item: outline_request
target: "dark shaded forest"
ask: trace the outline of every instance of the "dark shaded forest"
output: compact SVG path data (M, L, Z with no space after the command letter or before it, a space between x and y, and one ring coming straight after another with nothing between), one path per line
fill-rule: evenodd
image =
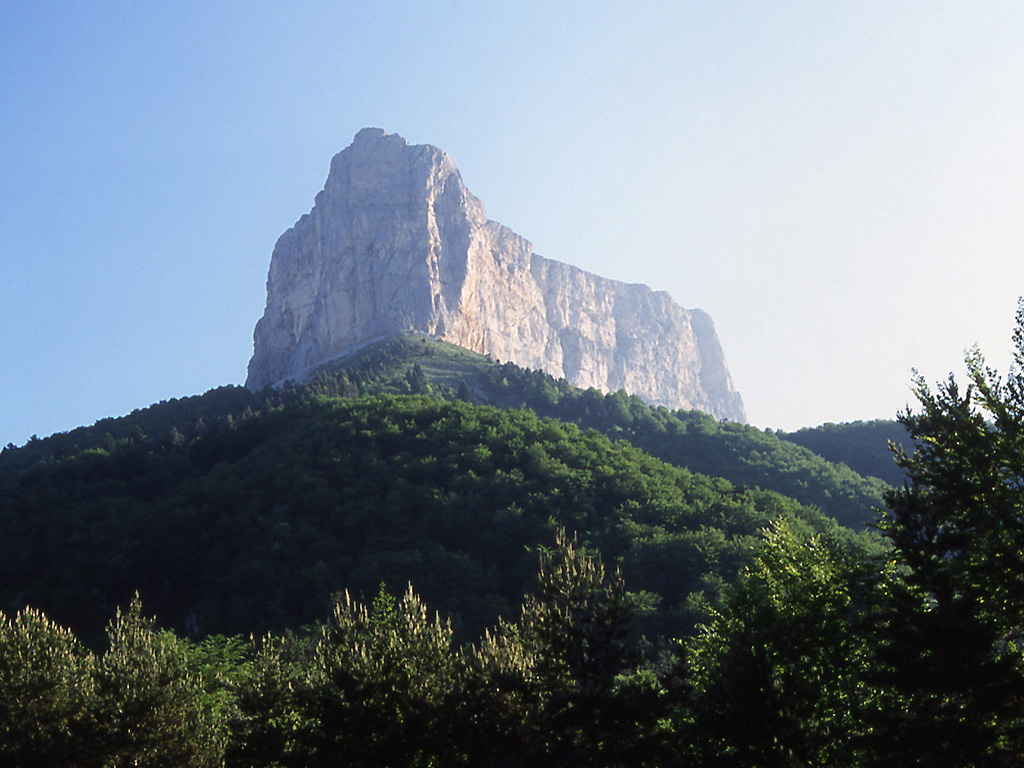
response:
M1018 370L1003 380L975 353L967 359L970 387L914 381L920 410L900 415L899 485L889 487L850 468L880 467L892 423L842 425L785 435L648 406L623 394L576 390L549 377L414 338L401 338L362 353L307 383L258 393L227 387L2 451L0 466L0 762L11 765L452 766L806 766L1017 765L1024 759L1022 496L1024 380ZM1024 363L1024 309L1015 333L1018 366Z
M400 587L410 582L468 638L515 610L536 568L536 548L560 525L579 532L623 570L635 590L646 594L648 635L689 634L721 590L750 561L761 530L773 520L787 516L814 530L835 530L857 547L877 546L870 535L842 531L832 519L776 493L746 488L670 466L627 444L522 410L507 410L417 395L346 398L296 394L294 403L196 424L187 437L173 427L152 440L139 430L0 482L0 556L5 564L0 586L4 604L28 603L88 636L101 634L104 621L136 591L171 627L191 635L277 631L311 622L323 615L332 593L345 587L357 595L373 595L382 582Z

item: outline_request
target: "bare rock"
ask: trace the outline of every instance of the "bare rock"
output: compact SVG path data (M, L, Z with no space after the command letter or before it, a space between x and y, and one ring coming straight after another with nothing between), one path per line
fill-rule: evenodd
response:
M401 332L419 332L526 367L540 369L576 385L614 391L621 388L653 404L704 411L724 419L746 421L742 401L733 386L710 316L700 310L683 310L666 292L610 280L535 254L529 242L502 225L487 219L482 203L467 190L449 156L432 145L410 145L399 136L368 127L359 132L350 146L334 157L324 190L317 195L313 209L277 240L269 268L267 308L256 326L246 385L253 389L306 377L319 366L367 342Z

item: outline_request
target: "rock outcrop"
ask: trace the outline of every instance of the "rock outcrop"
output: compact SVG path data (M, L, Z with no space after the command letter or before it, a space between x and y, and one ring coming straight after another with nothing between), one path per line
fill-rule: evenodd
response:
M465 188L457 168L443 151L430 145L410 145L399 136L369 127L359 132L351 145L333 158L327 182L310 212L279 238L270 263L266 311L256 326L246 385L253 389L304 377L319 366L366 342L404 331L416 331L529 368L541 369L578 386L611 391L623 389L656 405L700 410L735 421L746 421L741 398L735 391L710 317L702 311L681 309L666 292L606 279L535 254L530 243L504 226L487 219L483 205Z

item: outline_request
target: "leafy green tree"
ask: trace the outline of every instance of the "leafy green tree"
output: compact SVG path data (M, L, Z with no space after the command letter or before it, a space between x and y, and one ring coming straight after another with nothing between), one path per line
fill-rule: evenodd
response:
M11 619L0 613L0 764L28 768L36 766L86 766L99 764L88 748L96 724L91 711L95 658L77 640L70 631L53 623L37 610L25 609Z
M574 537L569 539L563 527L556 532L556 545L554 551L541 551L535 594L526 595L519 626L527 646L539 658L534 673L552 689L567 687L585 694L601 694L611 692L616 675L634 665L636 660L630 636L633 607L618 570L609 577L600 557L586 552Z
M232 768L266 768L284 766L303 766L307 764L308 734L314 725L300 711L299 691L312 658L312 640L289 633L278 637L269 635L254 643L253 661L241 668L236 691L236 707L231 724L231 739L227 749L226 764Z
M211 707L216 718L229 720L235 718L237 706L236 693L241 684L249 664L250 644L238 636L211 635L204 638L198 643L185 642L185 648L191 663L200 673L204 697Z
M494 629L486 631L481 639L467 648L462 658L454 720L459 737L463 764L477 768L496 766L507 767L537 765L534 748L538 740L535 730L539 703L536 688L529 683L534 677L536 658L525 649L518 625L501 620Z
M873 600L877 571L871 561L827 535L810 533L791 522L779 521L769 530L756 562L727 594L725 600L701 635L690 644L686 674L692 686L690 721L687 734L696 764L711 766L824 766L857 764L856 739L861 730L867 692L861 682L871 662L871 648L863 620Z
M227 738L224 720L217 717L216 702L206 695L201 675L190 658L185 643L168 631L158 631L152 618L143 617L140 599L136 596L126 611L118 610L108 629L110 647L99 660L95 673L95 711L105 768L137 767L168 768L172 766L221 766Z
M888 508L879 525L893 545L896 561L906 569L905 581L895 586L893 605L886 625L883 681L894 689L897 700L879 719L875 749L896 765L915 765L933 758L965 765L1009 765L1024 761L1024 556L1024 304L1020 302L1013 335L1015 364L1005 379L987 365L977 348L967 354L968 387L963 391L952 375L934 391L918 374L913 384L921 411L900 413L899 419L917 444L913 456L897 450L897 462L907 471L908 483L887 493Z
M411 393L415 395L424 394L429 394L431 391L431 386L418 361L408 372L405 379Z
M300 684L299 709L309 726L305 736L308 766L409 766L430 765L448 748L446 710L456 660L451 645L451 624L429 615L426 607L410 587L400 601L387 594L382 587L370 610L353 600L348 593L336 601L329 621L321 629L312 648L311 664Z
M879 616L875 661L863 680L875 693L873 707L867 712L866 729L859 740L870 764L896 767L952 764L960 766L1016 766L1022 764L1021 716L1023 684L1018 646L998 637L972 614L967 604L957 601L944 607L894 574L889 585L885 611Z
M531 657L527 677L538 699L533 736L541 741L532 745L540 754L540 762L549 765L641 765L648 734L647 726L657 692L642 687L623 685L623 680L636 671L640 656L633 623L637 612L633 597L627 593L620 572L608 574L599 555L588 552L560 528L556 533L556 545L553 551L542 551L535 593L525 597L518 628L526 653Z

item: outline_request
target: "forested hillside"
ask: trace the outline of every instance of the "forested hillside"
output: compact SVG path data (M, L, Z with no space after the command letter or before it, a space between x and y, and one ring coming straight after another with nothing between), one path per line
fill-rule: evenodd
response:
M735 484L773 490L818 508L848 526L856 528L875 519L877 508L881 507L884 484L878 478L861 476L834 458L825 458L771 431L716 419L696 411L675 411L646 405L640 398L620 392L605 395L595 390L581 390L540 371L527 370L510 363L501 364L457 347L425 337L403 336L373 344L319 374L311 386L324 393L347 394L366 392L430 392L447 397L517 408L531 408L535 413L597 430L614 439L624 439L669 463L708 475L726 478ZM896 470L883 433L872 443L873 434L858 437L861 456L870 457L872 470L884 464ZM829 440L816 440L816 446L844 456L851 452L829 447Z
M598 430L614 440L624 439L664 461L700 473L727 479L734 484L773 490L820 509L853 529L873 520L882 504L882 474L893 480L901 476L884 441L891 432L857 436L853 451L845 437L804 439L818 430L786 434L713 419L705 414L651 407L635 396L578 389L547 374L496 361L435 339L412 335L396 337L369 346L319 373L309 383L280 392L266 391L255 397L242 388L224 387L201 396L176 400L117 419L104 419L91 428L81 428L40 440L34 439L16 451L10 446L0 459L0 476L25 469L47 459L61 457L86 448L100 448L139 432L149 435L187 431L202 420L239 416L248 408L258 408L265 398L276 403L302 392L348 397L370 394L422 394L508 408L530 408L540 415ZM874 478L851 470L841 459L860 456L860 466L879 472ZM807 441L811 451L792 443Z
M895 463L889 444L901 446L913 454L913 442L903 424L894 420L873 420L838 424L829 423L814 427L807 427L791 433L779 432L775 433L782 439L805 447L831 462L844 464L863 476L880 478L891 486L900 486L907 479L905 471Z
M652 635L689 633L723 583L734 580L761 528L784 511L821 530L830 523L815 508L853 525L872 517L881 499L881 486L759 430L690 413L648 407L635 397L578 390L543 374L496 362L438 341L408 335L370 346L302 386L261 392L225 387L54 436L0 453L0 551L7 564L0 578L0 603L14 609L28 602L94 637L111 611L138 590L163 620L188 633L264 631L312 622L338 588L371 595L382 581L397 589L409 581L470 636L514 609L534 568L535 549L558 524L580 532L625 571L633 588L648 595L647 629ZM790 493L790 499L763 492L761 488ZM521 406L558 420L539 418Z
M1020 591L1024 381L1018 368L1004 383L976 353L967 359L971 385L914 383L922 410L900 417L918 450L896 456L909 482L887 490L878 535L852 532L814 508L775 493L674 467L622 440L507 405L552 388L551 407L575 408L609 432L659 421L682 443L693 433L741 465L759 466L738 448L751 432L655 409L636 410L628 397L574 392L535 374L487 364L479 377L430 378L424 365L368 356L360 367L323 374L309 386L255 393L225 388L3 451L0 471L0 764L86 766L602 766L1014 766L1024 762L1024 600ZM1015 333L1018 362L1024 361L1024 306Z
M103 444L51 459L0 481L0 556L5 564L0 589L4 606L32 605L88 634L98 632L106 618L136 590L164 621L189 634L259 632L297 626L320 617L333 591L372 595L383 581L398 590L410 582L470 637L514 610L535 569L536 549L559 525L578 532L623 569L633 589L644 592L651 634L686 635L704 614L704 607L750 560L761 529L782 515L820 531L836 525L817 511L770 492L742 488L668 465L627 444L531 413L421 396L371 396L351 398L291 394L291 402L215 416L219 405L248 403L252 395L218 391L201 400L162 405L167 412L204 413L190 427L160 426L159 407L141 415L122 438L104 433Z

